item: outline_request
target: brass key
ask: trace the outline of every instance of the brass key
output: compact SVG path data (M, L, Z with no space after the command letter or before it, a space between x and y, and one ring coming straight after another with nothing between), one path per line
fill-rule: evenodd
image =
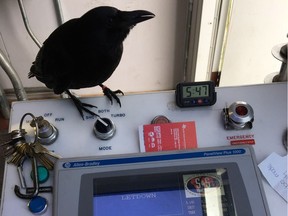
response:
M9 163L13 163L14 165L19 166L24 157L29 156L31 156L32 151L31 148L31 144L29 143L25 143L21 142L21 143L16 144L14 150L15 148L14 152L10 158L7 162Z
M0 145L3 149L4 154L5 158L8 158L14 154L16 150L16 147L17 145L25 142L25 140L24 136L26 132L22 129L23 130L13 130L13 131L9 133L4 135L5 136L2 140L0 144Z
M0 146L1 146L5 147L3 146L11 145L16 142L20 139L24 139L24 134L25 136L26 132L24 129L18 130L13 130L12 132L5 134L1 134L0 137Z
M23 157L25 157L25 155L23 155L18 152L14 152L11 158L6 162L11 163L12 163L17 166L21 164L20 163Z
M54 162L51 161L45 154L41 153L35 153L34 155L35 159L39 162L49 170L53 170L54 166Z
M60 159L61 157L61 156L51 151L50 151L41 144L42 143L36 142L34 145L34 150L36 154L38 153L42 153L51 157L55 159Z
M54 168L54 161L62 157L50 151L46 148L40 143L39 142L35 142L33 145L33 149L35 158L43 165L48 169L51 170Z
M4 154L7 159L7 162L15 165L18 167L21 163L25 157L34 158L47 168L47 169L52 170L54 167L54 162L61 157L45 148L40 142L39 137L39 122L40 126L45 123L43 117L36 117L30 113L25 113L21 119L20 123L19 130L15 130L10 133L6 134L3 138L0 144L0 146L4 147ZM26 131L22 128L23 122L26 116L31 116L32 118L31 126L34 128L35 134L34 141L31 143L26 141L25 137Z

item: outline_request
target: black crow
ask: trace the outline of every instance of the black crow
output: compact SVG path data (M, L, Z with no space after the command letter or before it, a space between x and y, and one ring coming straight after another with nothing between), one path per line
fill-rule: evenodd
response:
M54 90L54 94L60 94L66 92L71 98L84 120L83 110L92 115L98 115L85 107L96 107L92 105L83 103L70 92L69 89L77 89L96 86L102 87L104 93L110 100L112 104L112 97L121 105L120 100L116 94L123 94L122 90L112 91L103 84L112 74L120 62L123 50L123 42L131 30L136 24L152 18L156 15L146 10L126 11L121 11L113 7L104 6L97 7L89 11L79 18L72 19L61 25L48 37L39 51L36 58L31 67L28 77L35 77L49 88Z

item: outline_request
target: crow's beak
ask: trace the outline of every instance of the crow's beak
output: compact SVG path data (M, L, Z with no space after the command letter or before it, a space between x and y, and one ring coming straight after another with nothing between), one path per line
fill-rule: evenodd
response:
M130 27L134 26L138 23L148 20L155 17L156 16L152 13L148 11L142 10L137 10L135 11L121 11L121 19L123 24Z

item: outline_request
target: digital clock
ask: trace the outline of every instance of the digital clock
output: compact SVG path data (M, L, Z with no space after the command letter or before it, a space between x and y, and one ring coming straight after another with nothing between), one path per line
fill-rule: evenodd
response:
M201 82L186 82L177 84L176 89L176 102L177 106L182 107L189 107L206 106L210 106L215 104L216 103L217 95L215 91L215 85L213 81L205 81Z

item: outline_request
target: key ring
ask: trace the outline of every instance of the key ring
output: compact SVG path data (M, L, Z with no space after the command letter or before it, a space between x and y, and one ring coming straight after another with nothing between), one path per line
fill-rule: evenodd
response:
M19 131L20 129L20 131L24 130L22 128L23 122L26 116L30 115L32 118L33 121L34 119L35 125L34 134L35 132L34 142L32 142L32 145L36 144L38 141L39 130L37 120L36 122L36 117L31 113L25 113L22 117L20 121Z
M35 158L30 156L29 157L32 163L33 181L33 186L34 184L33 190L31 193L27 194L22 194L20 191L20 187L17 185L15 185L14 190L15 194L20 198L25 199L30 199L37 195L39 191L38 173L37 170L37 162ZM30 115L35 122L35 128L37 129L34 129L35 136L34 137L34 141L31 145L35 145L38 140L38 134L39 132L38 127L38 123L34 120L36 119L34 115L31 113L25 113L22 117L20 121L20 123L19 130L22 131L23 122L26 116ZM31 144L29 143L28 145L30 145ZM23 161L24 163L24 158Z

